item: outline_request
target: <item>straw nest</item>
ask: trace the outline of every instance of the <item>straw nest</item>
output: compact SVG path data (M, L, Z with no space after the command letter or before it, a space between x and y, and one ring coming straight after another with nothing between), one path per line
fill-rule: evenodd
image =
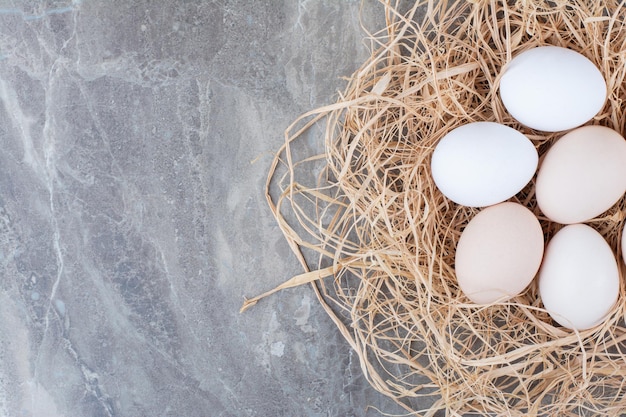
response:
M413 415L465 414L526 415L618 415L626 410L626 366L625 287L622 279L618 303L602 326L576 333L557 326L543 309L535 282L521 295L509 301L487 306L473 305L458 289L454 271L454 251L462 229L478 211L451 203L436 188L430 175L430 158L435 145L449 131L468 122L495 121L520 130L533 140L541 156L562 133L547 134L522 127L506 112L497 94L500 70L518 52L541 45L558 45L581 52L600 68L608 83L608 102L592 122L625 133L626 10L620 1L439 1L418 2L407 11L385 0L386 29L370 36L374 53L352 77L337 103L305 114L286 131L286 141L273 163L268 180L268 201L289 243L306 271L263 295L246 301L244 309L279 289L312 282L320 302L360 358L362 370L373 387L398 401ZM620 274L623 279L626 271L618 245L626 211L625 197L610 210L588 223L604 236L620 259ZM536 212L548 240L560 226L550 223L536 208L533 182L512 199ZM325 151L318 155L305 155L312 127L318 127L325 138ZM310 181L312 171L320 174Z

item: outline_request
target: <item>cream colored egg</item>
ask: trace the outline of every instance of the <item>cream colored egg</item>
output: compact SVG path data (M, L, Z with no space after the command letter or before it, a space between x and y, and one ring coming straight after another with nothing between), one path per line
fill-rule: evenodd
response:
M520 294L532 280L538 271L544 251L544 239L541 227L537 219L531 211L519 204L511 202L504 202L484 209L471 220L463 231L456 248L455 268L459 286L466 296L475 303L486 304L505 300Z
M536 181L536 198L540 209L550 220L564 224L584 222L597 216L610 208L623 196L626 189L626 141L619 133L609 128L600 126L585 126L574 130L563 136L550 148L540 166Z
M575 224L564 227L549 242L539 274L539 290L544 307L556 322L569 329L584 330L600 324L606 317L618 298L619 288L619 274L616 259L612 249L600 234L589 226L582 224Z

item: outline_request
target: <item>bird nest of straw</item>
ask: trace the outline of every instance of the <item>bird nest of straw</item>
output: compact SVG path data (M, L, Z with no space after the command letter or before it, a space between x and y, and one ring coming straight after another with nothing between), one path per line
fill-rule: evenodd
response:
M478 210L453 204L435 187L430 170L431 155L437 142L454 128L475 121L495 121L519 130L532 139L541 156L562 133L548 134L523 127L506 112L497 93L502 68L519 52L541 45L557 45L580 52L598 66L608 83L608 99L603 109L589 124L605 125L625 135L626 9L619 0L593 1L437 1L419 2L404 12L385 0L386 29L369 37L375 46L370 58L349 78L348 86L336 103L310 112L295 121L286 132L286 141L273 162L267 184L267 198L280 226L306 271L265 294L245 301L244 309L280 289L311 282L320 302L359 357L363 373L374 388L401 403L412 415L469 414L570 416L575 415L618 415L626 410L625 263L619 262L621 281L618 302L602 325L583 331L571 331L556 325L543 308L535 281L521 295L504 302L484 306L472 304L458 288L454 268L455 249L462 231ZM619 241L626 211L626 198L622 198L613 208L587 223L601 233L620 258ZM531 209L539 218L547 241L561 226L550 222L536 207L533 181L512 199ZM319 154L308 154L313 127L325 149Z

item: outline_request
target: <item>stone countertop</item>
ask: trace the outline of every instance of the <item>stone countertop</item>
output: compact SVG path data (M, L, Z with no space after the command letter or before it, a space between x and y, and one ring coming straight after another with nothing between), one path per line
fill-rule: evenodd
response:
M0 2L0 269L0 416L262 416L377 416L379 410L402 414L403 410L367 385L357 360L308 287L285 290L264 300L243 315L238 312L244 297L266 291L301 271L270 212L264 197L264 184L273 153L282 143L284 130L300 113L334 101L349 75L369 56L360 21L375 31L385 24L382 7L376 0L303 0L299 1L199 0L27 0Z

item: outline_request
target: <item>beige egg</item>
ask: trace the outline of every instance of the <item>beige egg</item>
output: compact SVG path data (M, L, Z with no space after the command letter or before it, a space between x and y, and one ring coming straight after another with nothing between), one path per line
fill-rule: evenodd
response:
M617 132L604 126L584 126L568 133L558 140L548 151L539 169L536 182L536 197L539 208L550 220L564 224L570 224L584 222L598 216L615 204L623 195L626 190L626 140Z
M506 300L519 294L528 286L538 272L544 252L544 235L538 220L532 212L520 204L509 202L505 202L484 209L471 220L463 231L456 249L455 269L459 286L466 296L476 304L486 304Z

